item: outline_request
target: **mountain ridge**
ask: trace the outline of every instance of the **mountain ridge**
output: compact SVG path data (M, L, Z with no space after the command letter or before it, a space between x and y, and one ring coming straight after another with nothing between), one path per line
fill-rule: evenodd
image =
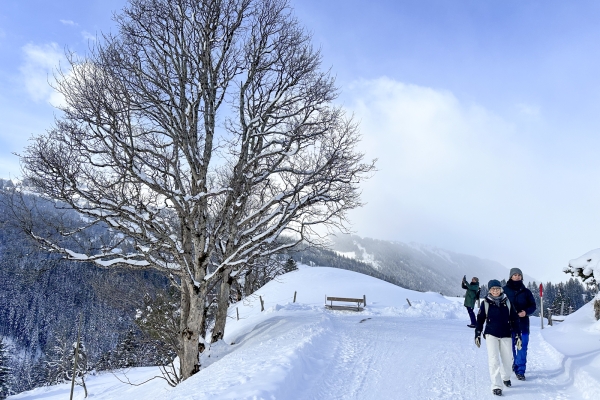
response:
M389 276L396 277L402 286L413 290L426 291L434 291L453 296L461 296L465 293L461 286L462 277L466 275L469 281L475 275L483 286L491 279L508 280L510 268L495 261L415 242L405 243L398 241L390 241L361 237L357 235L339 235L330 237L332 251L341 256L351 258L359 262L369 265L380 273ZM526 273L524 277L524 282L537 281Z

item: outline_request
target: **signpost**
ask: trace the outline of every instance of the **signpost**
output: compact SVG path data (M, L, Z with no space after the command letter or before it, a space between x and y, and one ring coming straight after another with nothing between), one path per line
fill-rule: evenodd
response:
M545 328L544 327L543 322L543 286L540 282L539 290L540 298L540 313L541 329Z

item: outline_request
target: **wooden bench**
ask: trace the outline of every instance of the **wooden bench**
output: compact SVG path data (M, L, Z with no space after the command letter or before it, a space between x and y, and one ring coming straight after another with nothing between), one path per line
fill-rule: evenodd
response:
M364 294L362 298L353 298L335 297L331 297L325 296L326 301L325 302L325 307L329 309L343 310L360 311L363 309L360 305L366 306L366 297ZM334 305L333 302L351 303L355 303L357 306L350 306L346 304L344 305Z

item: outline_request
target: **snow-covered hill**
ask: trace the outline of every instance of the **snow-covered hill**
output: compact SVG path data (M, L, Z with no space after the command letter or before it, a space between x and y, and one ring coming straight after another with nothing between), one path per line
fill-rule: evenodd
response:
M370 265L376 270L386 276L397 277L399 282L405 287L415 290L435 291L448 295L463 295L464 291L461 287L462 276L466 275L469 279L474 276L479 277L481 283L486 284L491 279L509 279L509 270L513 267L520 267L527 271L523 266L518 265L507 267L497 262L468 255L454 252L427 245L412 243L393 242L360 237L355 235L338 235L331 237L333 244L333 249L338 255L360 261ZM535 281L535 278L525 274L524 279L525 283Z
M422 293L400 288L368 276L344 270L321 267L304 267L267 284L252 297L232 306L224 342L217 343L203 357L203 370L173 389L158 378L138 386L132 386L119 381L143 382L158 374L155 368L142 368L88 377L89 398L102 400L165 399L173 400L212 399L476 399L491 396L485 346L479 349L473 345L473 330L467 327L468 319L460 298L447 298L435 293ZM514 399L600 399L600 323L593 320L589 303L559 325L540 330L540 319L533 318L527 381L513 380L514 385L504 393ZM325 296L367 297L367 308L361 312L326 310L323 306ZM9 399L28 399L63 400L68 397L69 385L65 384L22 393ZM77 387L75 399L83 399L83 390ZM266 307L261 313L259 295ZM294 291L297 297L293 304Z

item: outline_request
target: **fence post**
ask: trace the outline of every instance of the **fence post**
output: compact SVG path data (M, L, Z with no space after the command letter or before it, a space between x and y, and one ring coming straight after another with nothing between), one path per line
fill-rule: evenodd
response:
M259 296L260 301L261 305L261 312L264 311L264 303L262 297L263 296Z
M366 295L363 295L363 303L366 308Z
M552 326L552 315L551 308L548 308L548 325L551 326Z
M239 320L239 310L237 306L236 308L236 313L238 322Z
M408 298L406 298L406 299L408 303L410 308L412 306Z
M74 392L75 378L77 374L78 351L79 351L81 333L82 317L82 313L80 313L79 319L79 323L77 339L74 359L73 374L71 384L70 396L70 400L72 400Z
M541 296L540 299L541 306L540 309L540 313L541 329L544 329L543 318L544 318L543 305L543 296Z
M297 302L296 301L297 290L296 292L295 290L294 294L293 303Z

